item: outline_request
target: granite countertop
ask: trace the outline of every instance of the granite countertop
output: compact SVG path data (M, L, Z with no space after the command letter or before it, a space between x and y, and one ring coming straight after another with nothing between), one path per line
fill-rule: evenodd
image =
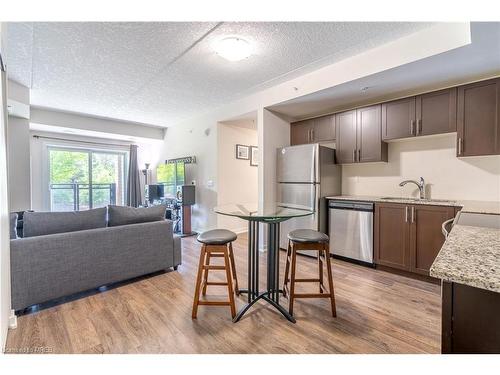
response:
M339 196L332 196L326 197L327 199L344 200L349 200L373 202L391 203L414 204L445 206L459 207L464 212L495 214L500 214L500 202L488 201L478 201L456 200L440 200L442 199L434 200L433 199L427 200L420 200L412 198L394 197L391 199L383 199L383 197L377 196L359 196L341 195Z
M458 225L454 225L448 237L430 269L430 275L450 282L454 282L500 293L500 229L468 226Z

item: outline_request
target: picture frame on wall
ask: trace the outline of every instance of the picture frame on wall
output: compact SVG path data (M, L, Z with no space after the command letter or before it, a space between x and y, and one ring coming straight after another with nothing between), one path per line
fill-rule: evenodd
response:
M250 146L250 165L253 166L258 166L258 162L259 160L258 155L259 157L258 151L258 147L256 146Z
M250 158L250 147L245 145L237 144L236 145L236 159L247 160L251 159Z

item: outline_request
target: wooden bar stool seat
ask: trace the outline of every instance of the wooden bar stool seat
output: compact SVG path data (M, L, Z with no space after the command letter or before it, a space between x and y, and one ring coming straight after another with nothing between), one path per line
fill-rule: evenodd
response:
M294 300L297 298L330 298L332 314L336 318L336 310L333 281L330 256L329 251L329 238L326 234L316 231L308 229L298 229L289 233L288 238L288 243L283 290L285 296L289 297L289 313L293 315ZM297 250L305 250L318 251L318 278L296 278L297 254ZM306 283L317 282L319 285L319 293L295 293L295 284L297 282L308 282ZM328 289L325 288L323 280L324 264L327 269ZM289 276L290 270L292 275Z
M223 229L216 229L204 232L198 235L197 239L202 245L197 276L192 313L192 318L196 320L198 305L221 306L230 306L232 318L236 317L236 311L233 293L239 294L232 242L238 237L234 232ZM227 286L228 289L229 301L220 301L200 300L200 289L203 296L206 295L207 286ZM226 281L222 282L208 281L208 275L210 270L221 270L226 272ZM213 265L210 263L212 258L224 258L224 265Z

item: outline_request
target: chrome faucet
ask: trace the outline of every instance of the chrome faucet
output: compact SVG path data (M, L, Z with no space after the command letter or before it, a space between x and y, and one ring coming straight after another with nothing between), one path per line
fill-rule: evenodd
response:
M420 199L425 199L425 182L423 178L424 177L420 177L420 181L418 182L414 180L407 180L403 181L398 185L401 187L405 186L408 183L412 183L416 185L419 189L420 195Z

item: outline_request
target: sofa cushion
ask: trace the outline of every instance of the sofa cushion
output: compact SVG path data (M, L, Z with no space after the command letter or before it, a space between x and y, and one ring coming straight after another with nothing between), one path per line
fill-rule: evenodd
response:
M10 213L9 217L10 221L10 229L9 227L10 235L10 239L17 239L17 224L18 214L16 213Z
M107 209L104 207L85 211L65 212L25 212L23 219L23 237L29 237L52 234L100 228L106 227L106 217Z
M116 226L140 223L147 222L160 221L165 219L166 205L160 205L143 208L139 208L109 205L108 208L108 226Z

